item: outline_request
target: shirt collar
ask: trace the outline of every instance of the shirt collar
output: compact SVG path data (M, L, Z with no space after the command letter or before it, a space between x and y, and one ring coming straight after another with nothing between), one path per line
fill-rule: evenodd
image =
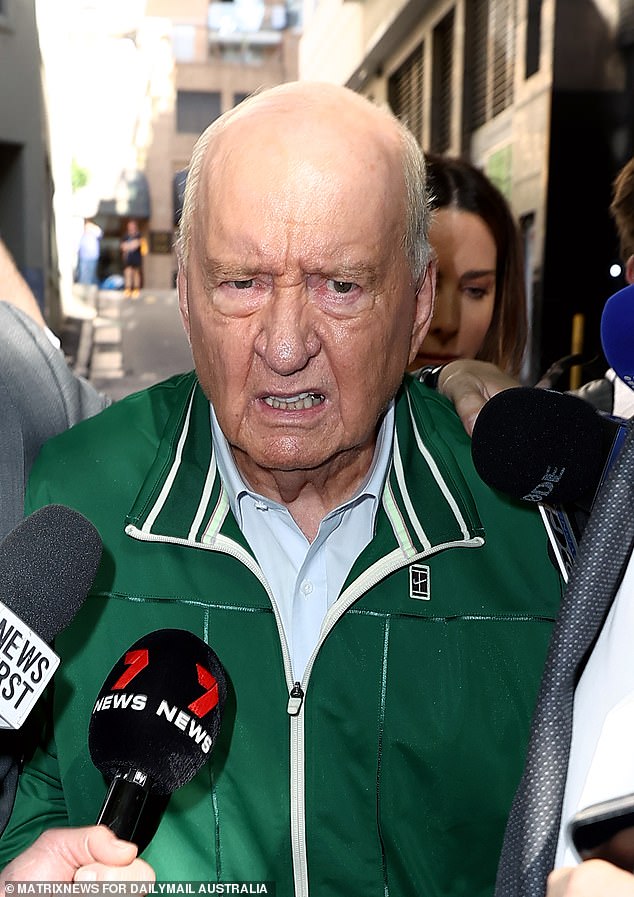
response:
M248 496L267 505L280 507L279 503L266 498L250 489L243 479L237 467L231 450L218 422L212 405L210 404L210 414L212 437L216 456L217 466L227 494L231 509L241 529L243 525L240 505L243 498ZM374 500L374 514L378 507L391 457L395 422L395 403L392 399L383 417L378 434L372 463L363 482L353 496L340 507L350 506L366 496Z

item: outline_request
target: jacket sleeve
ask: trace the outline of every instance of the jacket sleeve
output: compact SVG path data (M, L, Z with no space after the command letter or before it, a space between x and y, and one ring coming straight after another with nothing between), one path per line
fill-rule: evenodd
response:
M13 812L6 829L0 838L0 867L3 867L34 842L41 833L50 828L68 826L69 822L59 775L54 743L52 737L43 739L42 743L37 747L32 758L21 773ZM40 717L39 726L44 721Z

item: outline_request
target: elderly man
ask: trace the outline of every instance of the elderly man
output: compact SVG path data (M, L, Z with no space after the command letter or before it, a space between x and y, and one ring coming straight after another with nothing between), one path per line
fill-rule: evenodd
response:
M160 880L275 881L277 895L491 895L506 814L520 772L531 711L561 588L538 514L503 500L480 482L472 467L469 440L449 403L404 373L429 326L435 282L428 246L423 157L414 139L390 114L342 87L297 82L260 93L211 124L195 148L188 177L179 249L178 294L197 369L120 402L46 447L30 483L29 508L54 500L74 506L96 523L104 542L104 557L92 593L57 645L63 661L55 685L50 734L25 770L13 817L1 843L5 879L143 877L150 866ZM135 850L93 827L106 787L87 755L86 732L95 697L113 662L140 636L159 627L188 628L212 644L227 672L228 698L219 739L208 765L174 795L143 858L131 861Z

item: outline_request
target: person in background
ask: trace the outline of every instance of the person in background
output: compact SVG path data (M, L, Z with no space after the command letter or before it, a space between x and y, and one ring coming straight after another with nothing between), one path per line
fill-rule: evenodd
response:
M0 241L0 541L23 520L24 493L30 469L44 442L83 419L97 413L109 404L109 400L94 389L89 383L74 375L60 349L60 342L48 328L35 297L19 272L5 244ZM9 816L14 799L24 744L19 733L2 730L0 734L0 833Z
M618 237L620 254L626 284L634 284L634 156L621 168L614 181L610 211L614 221ZM611 367L604 376L585 384L574 392L591 403L600 410L625 418L634 417L634 390L618 377Z
M505 819L522 762L525 736L562 583L547 554L547 536L536 511L506 501L479 480L472 465L469 440L448 402L405 372L429 327L434 291L423 153L411 134L388 112L342 86L297 81L261 92L218 118L200 138L191 160L178 246L180 307L194 356L195 373L184 374L123 400L46 446L30 479L28 509L57 500L87 515L105 543L102 564L86 603L55 644L62 661L40 749L24 770L14 814L0 842L5 880L38 879L43 837L49 858L69 854L99 810L107 788L87 753L86 730L103 677L136 637L157 628L178 625L210 641L226 670L228 691L224 723L208 764L173 796L143 857L162 880L275 881L277 896L326 894L446 897L490 896ZM56 880L86 877L82 856L46 869ZM125 877L126 868L107 861L90 874Z
M566 834L567 823L575 812L599 801L634 792L629 746L633 729L632 698L634 691L631 658L632 600L633 578L630 540L632 507L624 511L622 505L611 513L613 496L620 490L621 496L631 494L631 485L634 481L634 466L631 461L631 433L621 452L620 465L605 482L597 499L602 516L597 519L595 510L589 521L597 532L605 533L601 543L583 538L576 574L579 591L595 576L594 571L603 557L624 555L625 561L613 587L610 580L610 600L597 629L589 657L585 657L576 677L573 723L557 850L549 861L555 868L549 875L547 897L634 897L634 874L601 860L589 860L576 865ZM472 364L468 370L456 363L442 370L439 381L463 410L463 419L470 428L482 404L497 390L507 385L499 372ZM614 181L611 211L615 222L627 283L634 283L634 158L626 163ZM600 409L629 417L632 413L632 390L608 371L605 378L585 385L577 393Z
M512 376L519 376L525 348L527 331L524 266L520 235L510 207L502 194L483 172L465 160L426 153L430 202L433 213L429 237L437 259L437 289L432 323L412 367L437 366L459 358L478 359L493 363Z
M124 295L128 297L137 298L141 287L142 257L141 249L142 239L138 227L138 223L134 220L129 220L126 227L126 233L120 242L124 279Z
M77 282L88 288L93 288L98 284L97 271L100 254L103 231L95 222L89 219L85 219L83 232L80 238L78 249L78 269Z
M484 403L499 391L519 385L505 365L490 357L487 364L465 362L448 364L437 372L438 389L454 402L457 411L468 433L472 432L476 417ZM621 169L614 180L610 212L613 218L618 239L626 284L634 284L634 156ZM609 369L604 377L588 382L572 392L601 410L625 418L634 416L634 391L616 376L613 370Z
M109 399L96 391L90 383L74 374L60 350L60 340L49 330L35 297L18 270L4 243L0 240L0 421L0 540L23 518L24 491L31 466L44 442L83 419L93 415L109 404Z
M573 867L564 831L567 821L574 812L600 800L632 793L634 788L628 744L633 730L634 716L631 709L634 692L629 634L631 628L633 599L632 555L614 592L611 607L578 682L575 697L572 737L562 815L562 830L555 860L557 868L549 878L548 897L634 897L634 875L602 861L588 861ZM634 156L624 165L615 178L610 209L617 231L625 278L628 284L634 283ZM600 399L595 402L601 409L626 417L634 416L634 391L609 369L602 381L595 381L584 388ZM634 483L634 470L622 471L620 476Z

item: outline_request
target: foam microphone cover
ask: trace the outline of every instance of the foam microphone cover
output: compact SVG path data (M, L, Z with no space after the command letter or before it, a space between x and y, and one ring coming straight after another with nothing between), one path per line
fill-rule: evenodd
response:
M92 761L108 780L138 771L147 779L144 787L154 795L168 795L191 780L208 758L218 734L226 695L226 680L220 661L212 649L191 631L177 629L162 629L147 634L132 645L113 667L100 692L90 720L88 743Z
M97 531L90 521L77 511L62 505L51 504L43 507L27 517L10 532L0 544L0 601L45 641L49 642L70 623L81 607L94 580L101 557L102 543Z
M610 444L614 437L614 425L607 419L601 417L590 405L578 397L542 389L519 387L500 392L485 404L477 417L472 436L472 456L476 470L485 483L513 497L527 501L537 501L541 498L550 504L564 504L578 502L595 489L601 478Z
M612 367L619 378L634 388L634 285L628 285L610 297L604 307L601 320L601 338L603 350L608 363Z

